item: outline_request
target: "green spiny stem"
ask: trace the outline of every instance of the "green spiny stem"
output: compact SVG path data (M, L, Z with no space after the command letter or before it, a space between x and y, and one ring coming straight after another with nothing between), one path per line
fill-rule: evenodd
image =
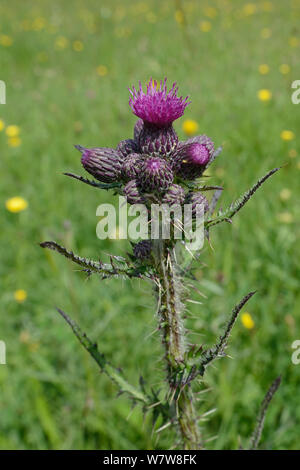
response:
M200 432L197 420L197 415L194 406L194 399L192 390L190 385L185 385L178 399L177 405L178 413L178 420L183 441L185 450L199 450L201 447L201 439Z
M185 334L183 326L182 314L181 293L183 288L180 277L177 274L175 259L173 250L168 248L163 240L158 240L154 245L154 253L158 275L158 314L163 343L165 350L165 358L167 369L167 376L169 388L169 396L176 401L177 419L178 426L185 449L192 450L200 448L200 434L197 422L193 401L193 393L190 385L183 385L182 378L185 371L185 363L184 359L185 351Z

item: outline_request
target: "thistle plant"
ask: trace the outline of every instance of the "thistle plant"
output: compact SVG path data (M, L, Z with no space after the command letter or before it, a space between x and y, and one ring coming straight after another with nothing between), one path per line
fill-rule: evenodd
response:
M203 383L203 378L209 365L216 360L225 356L231 332L240 311L256 292L250 292L234 307L223 332L211 348L189 342L184 320L185 316L185 305L193 278L193 267L200 254L195 251L187 264L184 254L187 243L185 236L180 242L173 236L177 221L174 215L171 221L173 229L167 239L160 234L157 238L148 238L132 244L132 252L125 257L111 255L108 263L80 257L52 240L41 243L42 247L54 250L78 265L89 275L96 274L102 279L115 278L140 278L152 283L157 305L155 315L157 323L157 334L161 337L163 367L166 380L159 391L141 379L137 388L129 383L119 368L112 366L110 362L99 350L95 342L90 340L66 313L58 309L79 340L97 363L100 369L113 381L120 392L126 394L134 404L140 404L144 413L152 413L154 429L158 432L172 428L178 437L173 447L188 449L204 449L206 437L200 427L195 393ZM211 228L223 222L230 222L258 189L278 168L271 170L240 198L226 209L215 211L223 187L205 185L205 171L215 160L222 151L222 147L216 148L212 139L204 134L180 142L172 123L183 115L186 107L190 104L189 97L184 98L177 95L178 89L175 82L169 91L165 80L158 83L151 78L144 93L141 82L137 90L134 86L130 91L129 105L138 119L134 127L133 137L121 141L115 149L105 147L95 148L75 147L80 151L82 167L95 179L90 179L70 173L65 174L95 188L109 190L126 197L128 204L144 204L148 214L148 222L151 223L151 203L158 203L169 207L191 205L193 223L197 214L197 207L201 206L204 216L204 236L209 241ZM248 448L256 448L261 435L267 407L280 382L278 377L268 391L258 416L257 425L249 442Z

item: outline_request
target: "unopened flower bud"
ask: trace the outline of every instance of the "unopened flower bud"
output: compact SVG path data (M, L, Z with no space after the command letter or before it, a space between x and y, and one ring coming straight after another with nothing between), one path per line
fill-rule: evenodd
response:
M133 253L135 257L136 258L140 260L144 260L149 258L151 254L152 244L151 240L142 240L134 246Z
M81 151L82 155L81 162L85 170L95 177L98 181L109 183L115 182L119 180L121 175L121 171L122 163L123 159L118 151L114 149L108 148L93 148L89 149L77 146L77 148Z
M123 162L122 169L122 177L125 181L127 180L128 181L136 179L139 173L141 164L142 158L141 154L131 153L133 154L128 155Z
M162 200L162 203L167 204L171 206L176 204L181 205L184 203L185 199L185 192L183 188L180 185L176 184L172 184L169 188L167 192L165 194Z
M201 176L213 154L214 150L214 145L210 138L204 135L189 139L185 142L180 143L171 159L171 166L177 175L184 179L191 180Z
M142 161L140 169L138 176L138 182L144 192L149 192L156 190L161 191L167 190L171 184L173 180L173 173L171 168L167 161L162 159L158 157L148 157Z
M136 204L145 203L145 199L141 193L136 181L137 180L131 180L124 186L123 190L123 194L126 198L128 203L131 204Z
M117 149L123 157L127 157L129 154L138 152L139 150L138 145L136 141L132 139L127 139L119 142Z
M197 205L199 205L203 206L203 213L205 214L209 209L209 203L206 197L200 192L192 192L187 195L186 199L186 203L188 204L192 204L192 215L194 218L197 214Z

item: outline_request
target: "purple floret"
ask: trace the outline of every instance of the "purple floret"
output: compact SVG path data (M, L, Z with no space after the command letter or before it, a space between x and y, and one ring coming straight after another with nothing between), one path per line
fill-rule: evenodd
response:
M190 145L187 153L188 155L189 162L192 163L200 165L205 165L209 160L210 156L209 151L206 147L205 145L201 144L195 142Z
M143 191L147 192L156 191L156 190L161 191L167 190L172 183L174 175L170 166L167 161L161 158L157 157L148 157L142 161L138 175L137 180L139 184Z
M171 89L168 92L166 83L167 79L165 78L164 83L162 80L159 85L157 81L150 79L148 84L146 93L143 92L141 83L140 81L138 91L134 86L129 90L131 95L129 102L129 104L134 114L148 123L154 124L158 127L162 127L169 126L174 121L183 115L186 107L189 104L188 97L185 98L177 96L178 87L176 87L176 83L173 84Z
M171 166L176 175L187 180L193 180L201 175L209 163L214 153L214 145L211 139L205 135L200 135L178 144L176 152L171 156Z

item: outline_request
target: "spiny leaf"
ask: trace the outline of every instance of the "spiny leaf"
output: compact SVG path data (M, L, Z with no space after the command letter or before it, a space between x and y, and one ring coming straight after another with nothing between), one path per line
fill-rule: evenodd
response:
M130 263L130 266L124 258L118 257L117 260L119 264L118 266L113 262L111 257L111 264L103 263L99 261L92 260L75 255L72 251L68 250L57 243L53 241L46 241L39 244L43 248L47 248L55 251L61 254L75 263L79 265L85 269L89 274L94 272L100 274L102 278L106 278L114 276L120 276L124 275L130 278L135 277L139 278L143 276L148 277L144 269L141 271Z
M226 210L222 210L218 212L216 218L207 220L205 222L205 227L211 227L220 223L224 221L229 221L230 223L232 217L244 206L257 190L265 181L281 168L275 168L270 171L263 177L258 180L256 184L255 184L245 193L236 201L229 206Z
M263 430L266 413L270 403L273 397L280 385L281 381L281 376L278 376L271 385L266 394L264 398L257 418L257 422L256 427L251 438L251 442L250 449L253 450L257 449Z
M120 187L120 183L108 183L106 184L97 182L93 180L90 180L86 178L72 173L66 172L67 173L62 173L66 176L68 176L77 180L84 183L97 188L102 189L108 190L114 188L118 188Z
M83 346L93 358L96 362L102 372L106 373L107 376L118 386L120 393L126 393L135 401L140 401L146 404L150 404L149 403L148 397L141 391L137 389L127 382L121 373L120 370L110 365L110 364L106 359L103 353L100 353L98 349L97 344L92 342L87 336L80 328L76 322L68 316L65 312L58 308L56 309L69 325L77 338Z
M192 366L190 366L190 370L188 378L186 383L190 383L199 375L203 377L207 366L210 363L215 359L223 356L227 345L230 334L235 323L239 313L243 307L248 301L255 293L255 291L249 293L243 298L239 304L235 306L233 310L229 320L226 325L225 330L223 334L219 339L215 346L210 349L203 351L201 347L198 352L200 353L200 364L197 360L196 357ZM194 356L197 356L195 351Z
M233 327L235 323L239 313L244 306L249 300L257 291L252 291L245 296L238 305L235 306L233 310L230 318L227 324L224 332L215 346L207 351L203 351L203 357L201 362L201 366L204 367L214 359L221 355L223 355L228 342L229 337Z

